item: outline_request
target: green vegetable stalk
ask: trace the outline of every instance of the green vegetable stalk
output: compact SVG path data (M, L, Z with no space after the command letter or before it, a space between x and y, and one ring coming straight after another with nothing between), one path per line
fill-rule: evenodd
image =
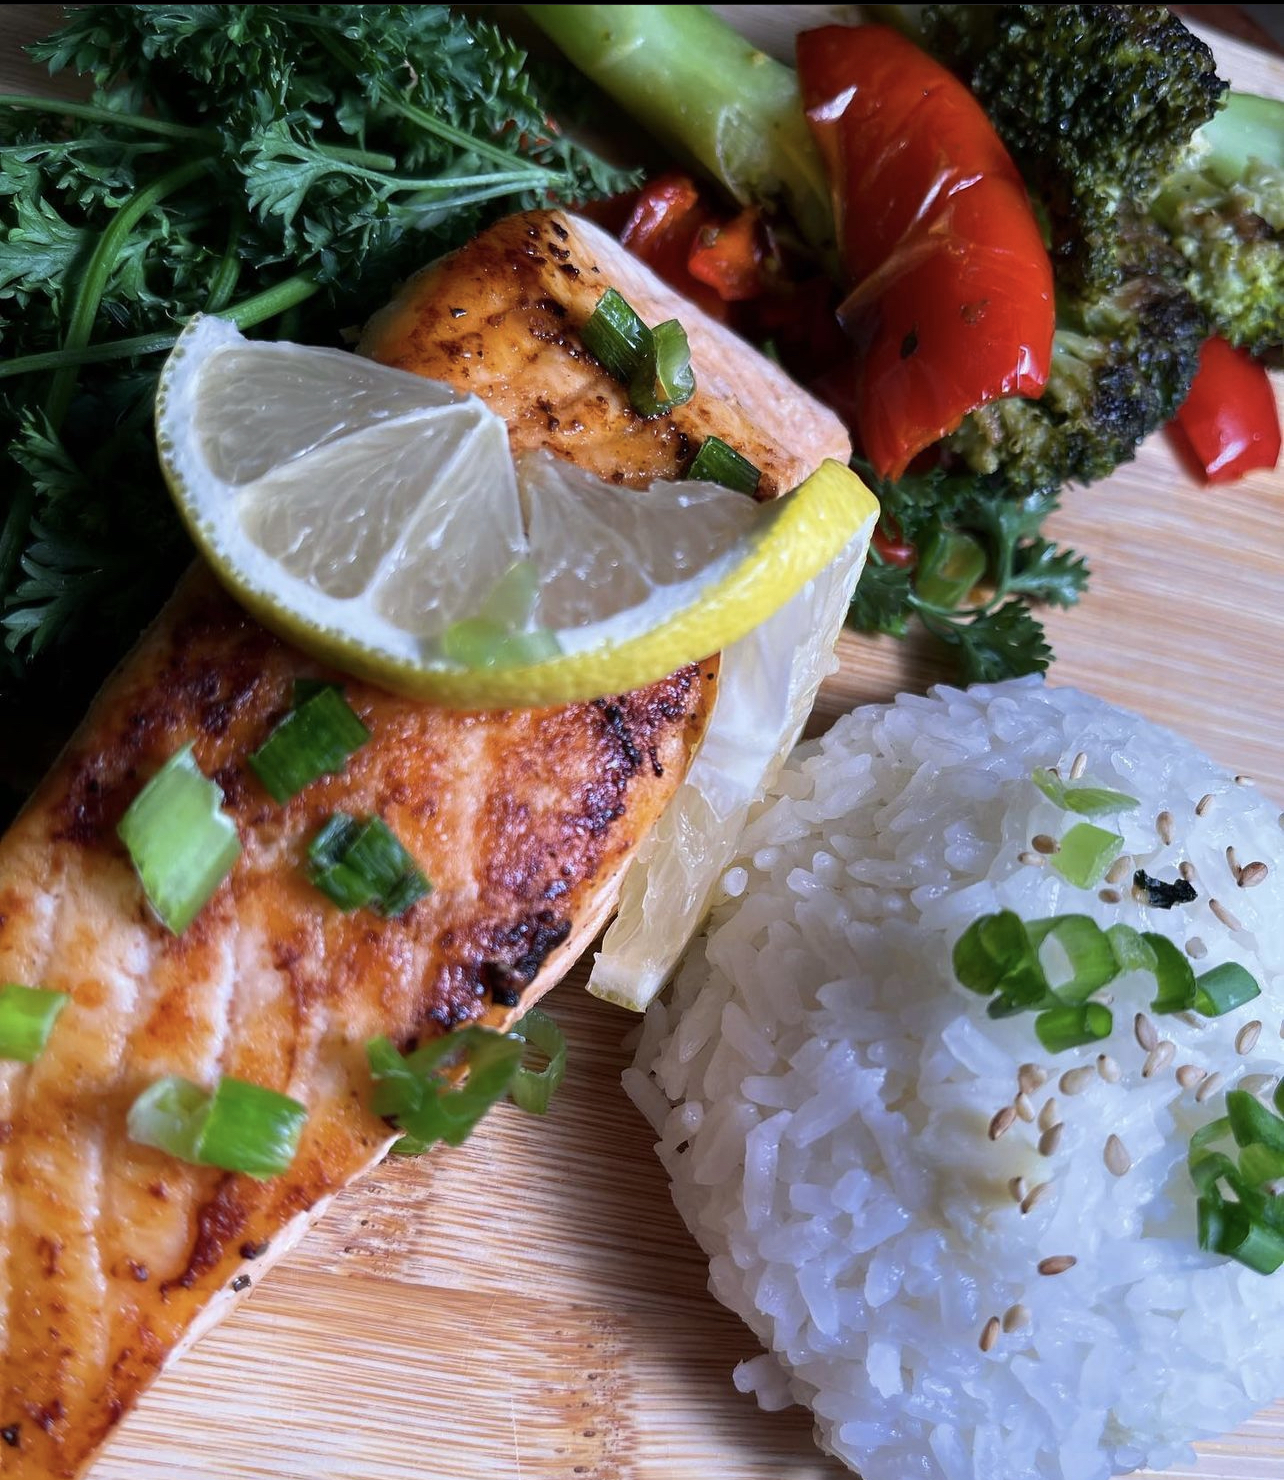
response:
M823 250L833 242L833 219L823 168L803 114L795 72L761 52L704 7L692 5L528 5L523 8L577 66L635 117L656 140L716 178L740 204L782 205L809 243Z

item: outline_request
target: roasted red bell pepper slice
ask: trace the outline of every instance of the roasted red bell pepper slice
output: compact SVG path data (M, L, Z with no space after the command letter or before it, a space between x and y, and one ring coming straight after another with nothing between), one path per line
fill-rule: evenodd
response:
M1215 335L1202 346L1198 371L1187 398L1178 411L1172 430L1188 449L1210 483L1230 482L1255 469L1274 469L1281 451L1281 430L1275 394L1267 371L1246 352Z
M691 276L715 290L723 301L732 302L757 298L764 290L763 268L764 246L758 210L748 207L726 224L704 226L696 234L688 255L687 266Z
M905 568L913 567L918 559L915 545L905 539L896 520L890 514L884 513L874 531L870 544L884 564Z
M620 235L621 241L631 252L649 265L667 282L722 322L726 317L723 298L712 288L691 275L688 262L700 231L717 225L713 211L704 203L694 182L686 176L670 173L649 182L638 195L631 214Z
M897 478L917 453L957 427L967 413L998 397L1041 394L1049 373L1054 325L1053 279L1049 257L1020 175L981 107L962 83L899 33L883 25L821 28L798 36L797 53L804 104L829 175L844 266L852 288L839 314L859 350L854 389L855 429L878 474Z

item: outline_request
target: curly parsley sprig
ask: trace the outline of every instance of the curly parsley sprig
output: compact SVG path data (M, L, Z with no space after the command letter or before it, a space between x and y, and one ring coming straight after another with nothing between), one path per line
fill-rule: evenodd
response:
M631 180L564 135L548 115L555 81L489 23L439 5L92 5L70 10L58 30L29 50L52 71L74 68L93 83L85 102L0 95L0 445L0 618L9 660L0 655L0 697L26 703L47 683L81 669L70 708L160 603L190 552L155 470L150 414L159 360L191 313L218 312L262 333L332 344L385 300L396 283L503 212L614 193Z

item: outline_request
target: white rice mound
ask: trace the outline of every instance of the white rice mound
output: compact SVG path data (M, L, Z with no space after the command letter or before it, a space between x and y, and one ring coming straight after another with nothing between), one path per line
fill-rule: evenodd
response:
M667 1000L652 1006L626 1087L655 1126L678 1208L710 1257L712 1292L746 1321L770 1353L741 1364L734 1381L769 1407L800 1400L815 1410L819 1441L871 1480L1090 1480L1188 1458L1187 1440L1221 1433L1284 1392L1284 1270L1269 1278L1199 1249L1187 1154L1191 1131L1224 1113L1224 1090L1238 1086L1268 1098L1284 1068L1284 839L1278 807L1172 733L1083 693L1024 680L902 699L845 716L826 737L798 749L749 826L717 907ZM1154 997L1154 977L1130 972L1109 985L1115 1030L1106 1042L1049 1056L1034 1035L1032 1012L997 1021L952 975L952 945L975 918L1007 907L1027 920L1072 912L1161 932L1186 949L1197 973L1233 960L1257 977L1263 995L1221 1019L1146 1014L1160 1042L1148 1073L1134 1018ZM1140 806L1093 822L1121 833L1135 866L1171 882L1186 863L1199 899L1164 912L1133 899L1130 871L1117 888L1078 889L1029 858L1035 835L1058 836L1081 818L1057 808L1030 781L1033 766L1070 768L1084 751L1084 779L1138 797ZM1175 1076L1187 1064L1223 1077L1201 1100ZM1243 864L1261 860L1271 873L1251 888L1238 885L1226 848ZM1132 1166L1117 1176L1103 1160L1108 1137L1117 1135ZM992 1140L990 1121L1006 1105L1029 1115ZM1041 1275L1036 1266L1053 1256L1073 1256L1072 1269ZM1048 1076L1018 1107L1019 1073L1028 1082ZM1002 1326L987 1352L982 1335L995 1316ZM1017 1198L1046 1183L1026 1213Z

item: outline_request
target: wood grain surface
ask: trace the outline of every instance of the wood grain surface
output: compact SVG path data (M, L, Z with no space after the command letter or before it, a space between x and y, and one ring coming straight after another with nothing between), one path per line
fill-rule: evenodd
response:
M631 1019L585 995L578 969L550 1001L571 1042L569 1079L545 1120L499 1108L461 1150L386 1166L338 1199L323 1222L230 1319L164 1375L94 1469L93 1480L536 1480L706 1480L834 1480L846 1472L817 1453L802 1410L766 1415L730 1386L731 1366L756 1352L754 1340L706 1294L704 1262L673 1211L647 1128L618 1087ZM1249 772L1284 803L1284 473L1259 474L1227 489L1197 488L1159 436L1107 484L1072 493L1051 532L1088 555L1094 580L1083 606L1047 619L1058 657L1051 681L1081 686L1182 730L1220 759ZM816 725L854 704L926 687L943 675L929 648L844 637L841 670L823 692ZM1280 1480L1284 1475L1284 1403L1221 1442L1204 1445L1196 1468L1169 1473L1211 1480ZM55 6L10 6L0 11L0 88L41 86L16 45L50 28ZM726 7L759 42L787 50L791 30L846 7ZM1243 86L1284 96L1284 64L1210 33L1224 73Z

